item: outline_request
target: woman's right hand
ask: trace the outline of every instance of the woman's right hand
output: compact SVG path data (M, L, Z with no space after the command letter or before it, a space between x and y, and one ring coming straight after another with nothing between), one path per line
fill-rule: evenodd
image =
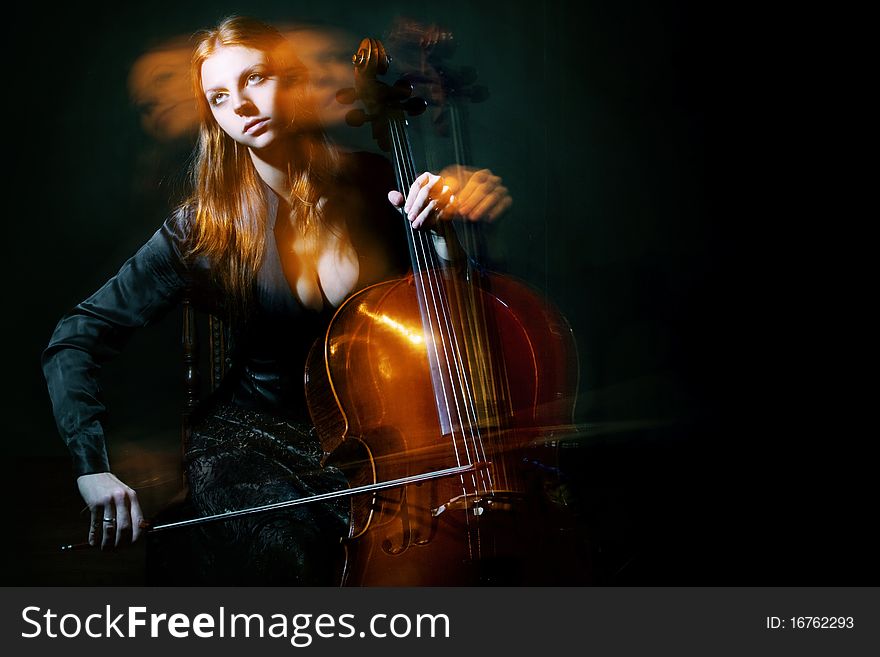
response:
M143 515L137 499L137 493L121 481L110 472L81 475L77 480L79 491L91 512L90 527L88 537L88 543L94 547L97 543L97 534L101 532L101 549L107 549L128 542L134 542L139 538L142 529Z

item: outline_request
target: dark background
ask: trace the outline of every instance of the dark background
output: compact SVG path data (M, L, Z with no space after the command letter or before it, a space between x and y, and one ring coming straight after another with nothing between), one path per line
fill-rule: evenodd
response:
M497 269L524 279L545 292L569 319L578 343L581 380L575 419L583 427L582 438L561 452L597 585L856 585L868 582L866 462L850 449L855 432L848 415L836 412L839 396L817 328L826 312L809 294L820 259L803 256L804 189L797 207L783 199L791 183L795 115L780 109L788 74L767 57L781 36L750 10L699 9L680 2L443 2L426 7L383 1L376 7L339 0L328 2L171 3L98 4L36 11L11 38L7 127L15 144L9 172L7 267L6 327L14 330L5 385L9 527L2 581L10 585L137 584L143 580L142 547L111 554L58 554L57 545L81 540L87 523L49 407L38 358L60 316L100 286L154 232L182 191L190 142L160 142L143 130L125 85L132 63L151 47L240 12L275 21L318 21L344 27L356 36L383 35L398 15L450 25L460 44L455 61L475 67L492 96L470 110L474 161L502 176L514 199L513 208L489 231ZM110 413L107 431L115 473L138 489L149 516L176 490L180 380L179 314L137 334L128 351L101 374ZM369 147L362 137L339 137Z

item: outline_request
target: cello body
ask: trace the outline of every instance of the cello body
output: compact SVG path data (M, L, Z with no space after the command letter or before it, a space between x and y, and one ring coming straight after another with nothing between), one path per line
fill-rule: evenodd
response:
M522 585L570 583L573 579L567 562L564 512L546 494L555 485L554 446L544 439L544 428L570 425L577 387L576 350L571 330L564 317L530 288L514 280L489 273L451 270L439 274L424 272L366 288L348 299L337 311L322 341L315 342L306 367L306 397L325 452L346 472L352 487L473 463L480 464L477 472L354 497L349 535L343 539L347 558L341 584L352 586ZM443 292L458 285L457 277L467 278L467 295L447 294L445 312L447 332L425 329L416 290L419 276L434 276ZM449 365L446 378L431 370Z

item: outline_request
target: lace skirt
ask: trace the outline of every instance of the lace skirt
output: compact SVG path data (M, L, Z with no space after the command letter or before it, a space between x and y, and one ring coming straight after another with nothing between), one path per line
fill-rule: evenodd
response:
M184 529L158 533L148 550L148 579L154 584L249 585L338 585L343 556L340 538L348 532L349 501L344 498ZM194 426L183 460L189 487L187 502L175 515L183 517L199 517L344 489L348 485L341 471L333 467L321 467L322 452L314 428L307 424L292 422L258 411L243 409L231 404L220 404Z

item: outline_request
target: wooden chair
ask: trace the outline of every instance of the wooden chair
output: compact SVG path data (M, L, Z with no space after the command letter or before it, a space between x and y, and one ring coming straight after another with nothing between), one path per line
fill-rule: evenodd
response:
M231 365L228 353L230 338L227 326L217 317L196 312L188 295L184 296L182 312L183 383L184 387L180 439L182 464L192 425L193 415L202 399L217 388ZM184 531L173 531L148 538L146 546L146 583L152 585L186 585L194 574L187 569L193 557L193 548ZM153 519L158 524L182 520L193 517L194 512L188 501L188 490L184 471L181 471L181 489ZM203 348L199 338L200 332L206 325L208 332L207 350ZM209 364L206 386L203 381L204 364Z
M203 355L199 339L199 318L188 296L184 296L183 304L182 341L183 353L183 371L184 393L181 427L181 445L186 445L191 428L192 415L203 397L202 380L200 369L200 362ZM207 353L210 361L208 385L208 393L216 390L231 365L231 361L228 354L229 337L228 328L220 319L213 315L207 315L207 322L209 339Z

